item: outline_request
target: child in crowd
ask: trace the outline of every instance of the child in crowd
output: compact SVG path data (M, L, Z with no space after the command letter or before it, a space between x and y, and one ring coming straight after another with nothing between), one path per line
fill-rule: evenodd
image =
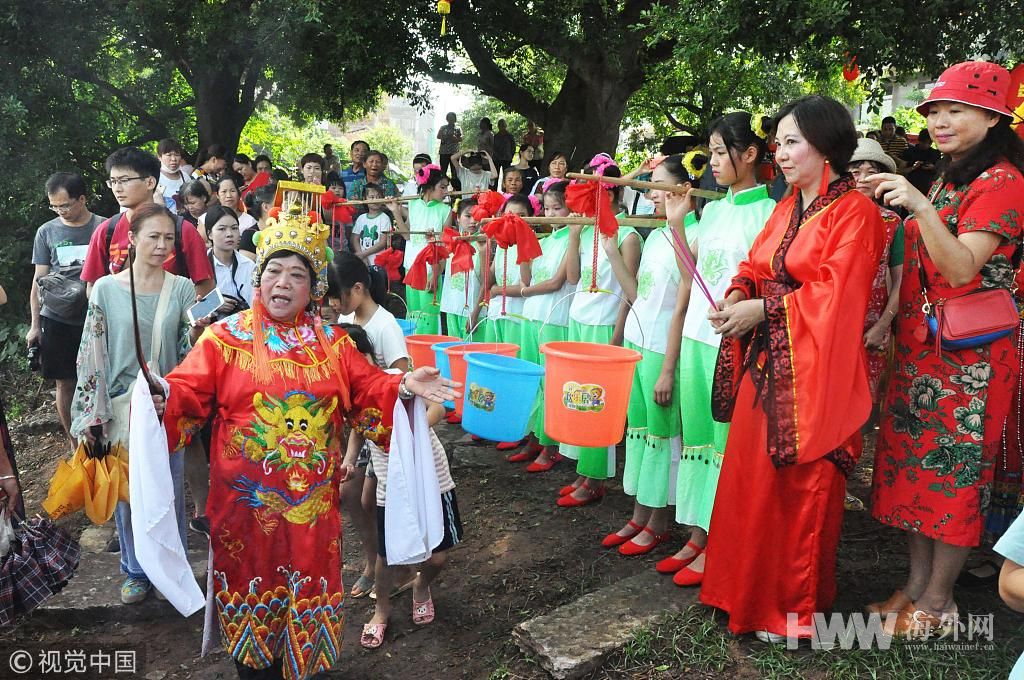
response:
M484 337L484 328L477 329L481 309L480 305L483 295L483 289L481 284L484 244L474 244L473 270L452 275L451 268L452 259L450 256L446 264L447 270L442 287L441 302L441 310L444 314L448 334L467 340L481 341ZM458 208L458 224L460 235L475 235L478 231L478 224L472 215L473 208L477 205L474 199L460 201Z
M362 259L349 253L339 253L329 269L329 303L341 324L356 324L364 330L373 349L372 361L381 369L394 369L404 372L410 369L409 356L403 334L394 316L382 306L386 297L386 283L378 270L371 270ZM353 430L350 435L345 462L354 466L354 471L341 490L341 505L359 534L364 550L365 564L361 575L349 592L352 597L360 598L368 594L374 585L377 553L375 515L375 481L366 471L369 460L369 449L364 444L362 436Z
M513 244L507 249L497 248L492 259L489 281L492 282L484 336L486 342L507 342L519 344L521 332L520 323L524 301L521 295L521 288L531 283L531 262L517 264L518 248ZM534 208L529 198L520 194L515 194L507 199L502 214L513 214L522 217L530 217L534 215Z
M577 287L570 309L569 340L605 344L621 345L628 306L623 300L621 287L614 273L605 248L594 240L595 226L570 225L567 264L567 280ZM615 470L615 447L587 448L562 445L561 454L577 460L578 478L573 484L561 488L557 504L562 507L582 506L600 500L605 494L604 481L613 475ZM619 227L614 244L620 251L626 268L634 277L639 265L643 243L633 227ZM598 154L587 168L591 173L620 178L621 172L607 154ZM621 202L621 187L609 184L601 184L608 192L614 211ZM596 248L597 270L593 269Z
M344 203L334 200L328 205L326 201L321 210L324 222L331 226L332 234L330 245L337 252L352 252L351 247L352 232L354 228L354 208L345 206ZM346 187L344 181L339 173L333 171L326 174L325 183L329 192L337 199L347 199Z
M254 242L254 236L264 228L269 217L269 212L273 206L276 194L276 182L258 188L247 195L244 201L247 210L247 214L256 220L256 224L243 229L240 222L241 236L238 252L251 260L255 260L256 246Z
M408 272L421 251L428 245L428 234L433 234L440 238L443 228L452 224L453 216L451 208L444 200L448 195L449 181L438 165L428 164L416 171L416 178L419 188L419 198L408 202L408 227L403 219L399 202L393 202L388 205L395 219L395 232L408 239L405 247L404 266ZM443 277L439 267L429 267L429 281L426 290L417 290L411 287L406 287L407 318L417 321L416 334L438 334L440 330L440 305L434 298Z
M452 156L451 161L461 185L461 191L484 191L490 189L491 182L497 178L497 171L490 155L485 149L472 153L467 153L460 150Z
M635 369L629 404L623 490L635 498L632 517L622 529L605 537L602 543L605 547L618 547L620 553L629 556L645 554L666 540L674 498L670 495L671 481L679 463L681 446L680 391L678 364L685 300L681 303L680 289L686 285L675 254L672 218L682 227L686 204L678 200L669 202L665 191L656 191L653 198L660 209L670 211L670 223L649 234L636 275L632 274L612 240L604 238L602 244L631 309L625 320L624 338L626 347L640 352L643 357ZM653 175L655 181L678 185L688 189L698 185L707 165L707 154L694 150L685 156L674 155L655 165ZM692 241L693 235L687 230L686 238Z
M676 522L691 527L690 540L680 551L658 563L658 572L675 573L674 582L682 587L701 584L704 568L704 549L730 424L716 422L711 415L711 392L721 336L715 332L707 318L710 304L696 285L681 296L687 297L679 362L683 446L676 484ZM710 165L717 183L728 188L726 198L708 203L698 221L693 212L687 212L685 229L698 271L716 301L724 299L728 287L775 207L765 186L757 182L757 172L767 148L767 131L771 126L770 121L742 112L734 112L715 120L710 127Z
M357 216L352 231L350 242L353 253L369 265L373 265L377 253L385 249L389 245L386 236L392 229L392 220L390 215L384 211L382 204L372 204L367 206L367 211ZM384 198L384 191L378 184L366 184L365 189L365 199L379 199Z
M567 253L569 246L569 231L566 226L555 227L550 235L541 240L542 255L531 262L530 285L521 288L523 304L520 343L520 358L540 364L545 364L545 357L538 349L543 343L568 340L569 311L575 286L567 281ZM510 462L532 461L525 470L532 473L550 470L561 458L557 449L558 444L544 433L544 414L543 391L541 391L531 426L532 437L524 449L507 457ZM545 217L566 217L570 214L565 202L565 189L568 182L553 182L545 192L543 200Z

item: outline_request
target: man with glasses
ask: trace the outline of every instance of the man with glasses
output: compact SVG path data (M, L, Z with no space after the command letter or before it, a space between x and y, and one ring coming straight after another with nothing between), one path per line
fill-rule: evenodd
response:
M81 278L88 283L89 293L94 282L106 275L117 273L125 266L129 247L128 228L134 210L147 203L163 201L161 196L154 197L161 171L160 161L153 155L135 147L124 147L111 154L107 159L105 165L109 178L107 182L123 212L107 220L96 229L91 238ZM195 285L198 296L203 296L215 287L215 282L202 237L191 223L184 223L179 216L176 226L175 250L163 265L168 272L190 278Z
M35 269L30 294L31 325L26 337L28 347L37 346L41 360L41 372L44 379L55 381L57 413L62 426L74 445L69 432L71 403L77 380L76 357L82 334L86 307L80 275L91 237L104 218L90 212L86 203L86 188L82 175L60 172L51 176L45 183L45 191L50 207L58 216L39 227L34 238L32 261Z

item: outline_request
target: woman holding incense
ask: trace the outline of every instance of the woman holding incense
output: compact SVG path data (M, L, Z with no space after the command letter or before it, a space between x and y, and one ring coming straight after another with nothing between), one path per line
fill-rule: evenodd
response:
M628 306L624 301L622 288L614 272L607 253L611 245L604 247L594 239L596 226L571 225L566 260L567 281L577 287L569 311L569 340L605 344L621 345ZM615 474L615 447L593 448L562 445L561 454L577 461L577 481L561 489L557 503L562 507L578 507L600 500L605 495L605 480ZM613 243L623 258L625 269L635 276L639 266L643 243L633 227L619 227ZM589 173L611 177L621 177L621 170L607 154L597 154L588 166ZM614 211L620 206L622 187L602 182L601 187L607 191Z
M444 227L451 226L453 219L452 209L444 200L448 193L449 181L436 164L428 164L414 171L420 197L408 202L408 229L403 229L404 224L399 211L395 213L396 221L396 231L407 238L404 260L404 266L407 272L411 270L417 257L427 247L429 234L434 233L439 240ZM442 275L441 268L428 266L429 274L426 290L418 290L406 285L406 301L409 319L417 321L416 334L440 334L440 305L438 300Z
M701 601L729 613L729 629L736 634L755 631L761 640L784 643L786 636L809 637L814 612L828 611L836 592L835 565L846 482L860 452L860 430L871 408L861 329L882 250L885 228L875 204L859 192L847 169L858 136L849 113L839 102L822 96L807 96L784 106L778 115L776 160L794 192L775 208L709 321L722 338L711 397L714 419L732 422L708 532Z
M523 287L521 293L524 299L522 329L520 341L520 358L544 365L545 357L539 350L541 343L568 340L569 309L575 286L567 281L567 255L569 247L569 228L563 225L555 228L541 243L542 255L531 262L531 284ZM528 473L548 472L561 458L556 442L544 433L544 419L543 390L541 390L531 426L532 435L524 449L508 457L509 462L532 462L525 468ZM566 205L565 190L567 182L555 181L549 184L543 198L544 217L566 217L570 214Z
M715 333L706 316L713 302L724 298L730 283L775 206L765 186L757 183L756 173L766 150L770 119L736 111L721 117L711 124L709 132L710 168L717 184L729 188L724 198L707 204L699 220L689 211L685 220L687 241L693 254L700 283L680 289L682 336L679 363L681 401L682 449L675 484L675 522L691 528L689 540L680 551L657 564L660 573L673 574L676 585L696 585L701 582L704 570L704 551L730 424L714 422L711 411L711 392L721 336Z
M671 482L679 462L681 444L680 391L678 364L683 310L678 303L684 278L676 259L677 248L686 247L673 236L674 226L682 229L687 201L676 200L668 207L665 191L654 191L654 201L662 211L672 209L677 219L663 227L653 230L646 243L637 273L631 273L613 239L603 238L602 244L616 277L633 309L626 317L624 334L626 347L641 352L642 358L635 370L629 403L623 488L627 494L635 497L632 517L621 529L606 536L601 545L618 548L620 553L629 556L646 554L668 538L667 530L671 517ZM690 188L697 185L707 166L708 157L702 150L669 157L659 163L653 162L653 180ZM699 224L691 219L685 237L693 241Z

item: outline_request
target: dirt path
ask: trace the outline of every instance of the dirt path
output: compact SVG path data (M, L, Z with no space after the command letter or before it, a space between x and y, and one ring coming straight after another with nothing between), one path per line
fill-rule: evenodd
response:
M411 623L409 593L398 598L384 648L370 653L358 646L358 632L371 614L372 600L348 600L342 666L337 675L352 680L390 678L541 678L547 675L516 649L509 635L514 625L574 599L594 589L646 569L683 543L684 532L676 527L674 539L648 557L629 559L600 547L600 538L626 521L632 505L615 482L603 503L571 511L554 506L557 489L576 476L565 463L546 474L527 475L487 444L448 446L467 540L452 553L447 567L433 592L438 618L434 624L420 629ZM185 620L172 614L139 624L98 623L67 630L60 622L36 615L15 630L0 632L0 649L28 640L59 646L76 641L132 641L146 644L149 680L168 678L234 678L233 668L223 653L200 660L201 615ZM902 537L872 521L867 512L847 512L840 550L838 611L858 611L865 602L889 595L906 560ZM28 511L37 512L57 460L66 453L60 440L48 435L34 438L17 449L25 481ZM1020 623L1001 603L994 591L964 591L960 597L961 612L997 612L996 631ZM759 677L745 656L749 640L734 641L738 677ZM867 499L869 476L862 467L850 482L850 492ZM344 542L345 564L358 564L358 546L354 539ZM87 521L80 515L61 522L70 530L79 533ZM595 677L633 677L607 669ZM462 435L449 429L441 435L446 442ZM346 583L352 584L356 574L346 570Z

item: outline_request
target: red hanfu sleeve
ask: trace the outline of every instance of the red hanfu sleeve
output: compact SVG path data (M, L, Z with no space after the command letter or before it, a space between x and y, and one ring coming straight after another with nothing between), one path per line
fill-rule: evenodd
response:
M359 353L354 344L350 342L343 342L338 346L341 363L348 376L351 401L352 405L349 417L350 424L367 439L387 450L390 441L395 403L398 398L398 387L404 375L387 373L369 362L366 357Z
M822 217L817 225L805 224L786 256L786 267L802 285L786 295L764 298L769 340L768 360L772 363L770 374L774 383L774 413L769 413L768 447L776 466L811 462L838 450L868 419L871 405L862 335L863 324L885 238L885 227L877 207L867 198L854 193Z
M175 451L184 447L201 428L211 414L216 398L216 388L224 378L225 361L212 334L212 330L208 329L179 365L164 378L170 385L170 393L166 403L163 421L170 450Z

